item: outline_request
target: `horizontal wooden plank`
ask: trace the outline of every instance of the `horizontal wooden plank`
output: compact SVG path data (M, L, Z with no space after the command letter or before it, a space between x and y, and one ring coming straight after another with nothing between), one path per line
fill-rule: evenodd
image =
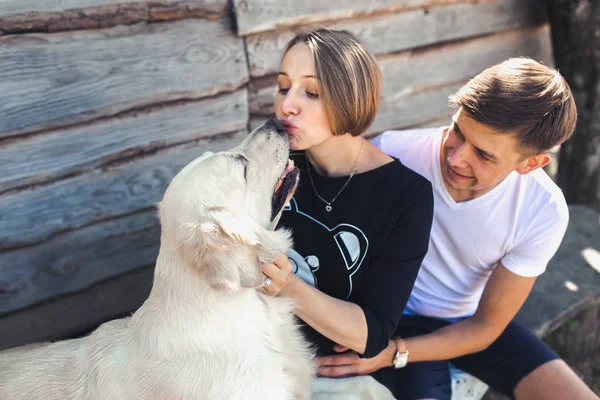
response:
M187 18L201 18L209 20L216 20L226 16L229 8L226 0L203 0L199 1L189 0L174 1L130 2L115 0L54 1L32 0L0 0L0 35L30 32L54 32L81 29L101 29L123 24L131 24L139 22L171 21Z
M28 13L52 13L70 10L76 10L109 6L120 7L126 7L136 4L145 3L167 5L181 3L197 3L205 5L224 3L224 0L202 0L198 1L172 0L137 1L133 0L62 0L58 1L38 0L0 0L0 16L14 15Z
M45 241L62 232L77 229L99 221L133 213L152 206L160 200L169 182L181 168L205 151L223 150L237 145L246 134L246 130L233 134L228 134L202 140L183 146L160 152L155 155L137 159L111 168L105 171L100 170L63 180L43 187L0 196L0 207L3 211L3 216L0 220L0 250L11 249Z
M0 104L0 138L113 115L128 110L179 99L194 99L236 89L249 79L242 39L235 36L227 19L212 22L190 19L170 23L123 26L97 31L77 31L54 34L31 34L0 38L0 90L3 94L3 100Z
M416 53L408 53L380 60L384 80L384 93L377 118L368 132L379 132L384 130L417 125L427 122L448 111L447 97L456 91L469 79L488 67L515 56L526 56L542 61L548 65L552 64L551 44L548 25L541 28L497 34L486 38L477 39Z
M0 176L0 193L17 188L56 180L62 177L93 170L122 158L128 158L137 153L143 154L165 146L169 146L224 132L238 131L246 128L248 117L248 105L247 90L243 89L236 92L202 100L177 104L126 115L116 118L98 121L97 123L35 136L0 146L0 163L3 172Z
M528 56L552 65L551 45L548 26L544 25L540 27L506 32L430 48L422 51L409 51L380 58L379 62L384 79L383 92L378 116L367 134L393 129L421 125L449 112L447 97L454 92L469 79L486 68L513 56ZM258 121L260 116L272 115L273 111L272 105L276 87L265 84L265 79L270 79L275 85L275 77L261 79L258 89L250 91L250 108L253 112L251 120Z
M398 52L410 49L512 29L538 25L544 22L545 18L540 0L499 0L495 1L461 3L428 8L426 12L422 10L413 10L401 13L388 13L367 18L352 20L344 20L325 24L328 28L348 31L352 33L376 55ZM263 33L247 36L246 40L251 76L255 77L271 74L277 71L285 45L298 33L320 25L308 25L291 30Z
M131 216L104 222L58 236L38 246L9 252L0 253L0 315L11 312L66 294L83 290L100 281L145 266L154 265L158 253L160 230L155 209Z
M174 175L186 164L206 151L218 151L234 147L246 136L246 130L214 140L206 139L161 153L140 161L110 169L103 174L73 178L44 189L46 199L40 196L41 192L32 192L31 196L22 198L29 206L12 202L8 208L3 205L2 233L2 244L15 245L45 240L39 244L9 251L0 252L0 314L16 310L65 293L71 293L84 289L101 280L154 263L158 251L159 228L154 205L162 199L164 191Z
M153 281L153 267L146 267L98 283L83 291L76 293L62 296L53 300L5 315L0 317L0 350L36 342L58 340L88 332L94 329L103 322L128 315L139 308L148 296Z
M314 0L307 0L300 2L293 0L233 0L234 9L238 31L238 35L244 36L249 34L311 23L320 23L332 20L354 18L367 15L408 11L407 10L428 8L433 6L472 2L472 0L373 0L369 1L359 0L332 0L328 1Z

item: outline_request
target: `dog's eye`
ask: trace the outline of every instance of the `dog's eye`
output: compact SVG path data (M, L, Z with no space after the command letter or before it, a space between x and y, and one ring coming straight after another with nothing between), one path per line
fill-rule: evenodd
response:
M247 165L249 161L248 160L246 157L240 154L233 155L236 162L241 162L244 167L244 179L247 180Z

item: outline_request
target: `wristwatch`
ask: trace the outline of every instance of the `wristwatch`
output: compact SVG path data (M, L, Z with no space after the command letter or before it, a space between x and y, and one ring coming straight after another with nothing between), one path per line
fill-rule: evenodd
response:
M408 364L409 353L407 349L404 350L406 351L402 352L398 350L397 350L393 359L392 364L395 369L399 369L404 367Z

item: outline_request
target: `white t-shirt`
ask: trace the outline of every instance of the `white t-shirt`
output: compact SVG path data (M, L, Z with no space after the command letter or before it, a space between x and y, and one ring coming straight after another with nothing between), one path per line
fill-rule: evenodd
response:
M456 203L447 191L442 179L439 160L442 137L445 128L386 131L372 140L374 144L432 182L434 197L434 214L429 249L424 259L413 290L407 305L407 312L427 316L449 319L469 316L475 313L485 285L495 266L500 262L511 272L524 277L535 277L544 272L549 261L560 245L568 223L568 209L561 190L541 168L525 175L513 172L497 186L475 199Z

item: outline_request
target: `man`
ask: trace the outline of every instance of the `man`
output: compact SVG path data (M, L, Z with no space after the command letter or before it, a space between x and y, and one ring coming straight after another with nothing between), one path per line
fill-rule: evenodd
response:
M450 399L451 391L448 361L479 378L496 390L516 399L598 399L555 352L513 319L527 298L536 279L544 270L561 243L568 223L568 209L561 191L541 169L551 160L546 151L568 139L574 131L577 117L575 102L566 82L557 71L525 58L515 58L491 67L475 77L449 99L457 109L449 127L438 129L387 131L373 140L376 145L431 181L434 189L434 218L429 247L401 322L387 349L374 358L365 359L339 346L335 347L341 354L319 359L319 375L330 376L389 372L395 366L396 396L400 399Z

